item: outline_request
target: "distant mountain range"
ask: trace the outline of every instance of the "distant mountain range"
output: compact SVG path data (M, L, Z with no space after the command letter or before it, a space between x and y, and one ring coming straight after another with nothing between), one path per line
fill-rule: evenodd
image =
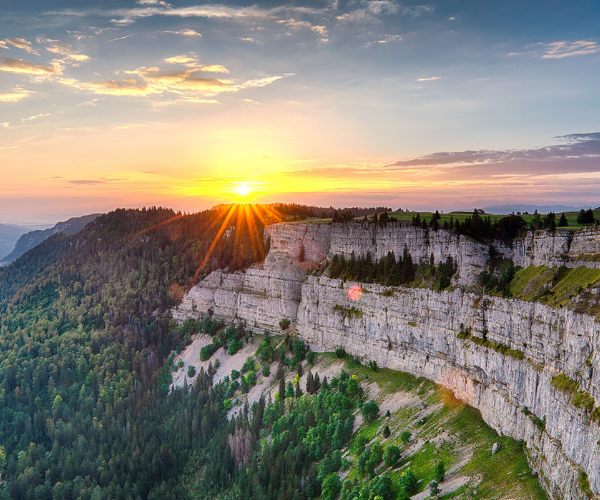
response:
M26 252L54 234L61 232L67 235L76 233L82 229L90 222L101 214L91 214L80 217L71 218L66 221L57 223L54 227L42 230L35 230L23 234L23 228L15 227L15 229L20 230L18 240L14 243L14 248L11 246L6 250L11 252L0 260L0 265L7 265L17 259ZM0 232L5 227L10 228L11 226L0 225ZM4 233L0 233L1 238ZM1 246L0 249L4 250Z
M537 209L538 213L548 213L551 211L557 213L578 211L582 208L594 208L598 205L575 206L559 205L542 205L520 204L493 205L484 207L485 213L496 214L508 214L520 212L522 213L527 212L531 214Z
M14 248L15 244L19 238L21 236L28 231L28 228L21 226L2 224L0 222L0 256L6 255Z

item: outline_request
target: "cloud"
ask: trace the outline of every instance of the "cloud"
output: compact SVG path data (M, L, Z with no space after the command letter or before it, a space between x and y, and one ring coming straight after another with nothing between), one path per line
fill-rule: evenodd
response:
M104 42L102 43L107 43L112 42L129 38L134 36L134 34L129 35L116 38Z
M162 0L137 0L135 4L144 5L157 5L169 8L173 6L172 5Z
M415 19L423 15L434 12L435 8L431 5L424 5L403 7L392 0L363 0L360 2L363 7L343 14L335 18L340 21L354 22L367 21L369 22L378 21L380 17L398 14Z
M3 128L8 128L10 127L10 123L8 122L0 122L0 126Z
M174 31L162 31L161 33L171 34L175 34L183 36L187 36L194 37L192 36L202 37L202 34L192 29L180 29L182 30Z
M16 48L24 50L30 53L34 52L32 48L32 43L22 38L10 38L3 41L4 42L0 42L4 48L8 48L6 44L9 44Z
M55 75L62 74L62 68L57 62L53 62L49 67L41 64L36 64L20 59L9 57L0 57L0 71L36 75Z
M160 92L160 90L155 89L138 79L134 78L130 78L119 81L113 80L108 80L97 82L91 82L74 85L88 89L97 94L120 96L147 96L147 95Z
M193 63L185 65L197 71L212 73L229 73L228 69L221 65L215 64L210 64L206 65L200 64L194 64Z
M366 47L370 47L375 44L385 44L391 42L400 42L402 39L400 35L384 35L380 40L376 40L371 42L367 42L364 46Z
M242 84L236 87L240 89L251 88L258 88L266 86L274 82L283 78L296 75L293 73L285 73L285 74L268 77L257 79L249 80Z
M110 22L120 26L127 26L135 23L135 20L130 18L123 18L121 19L111 19L111 21Z
M203 72L218 73L229 73L228 69L221 65L215 64L202 64L198 63L196 58L194 57L183 55L179 55L164 59L164 61L170 64L182 64L189 68L192 72L197 71Z
M34 120L45 117L50 116L49 112L45 114L39 114L30 116L26 118L22 118L21 121L23 123L25 122Z
M559 59L568 57L593 54L600 51L600 45L594 41L578 40L580 41L570 42L562 41L550 43L545 45L545 52L541 57L544 59Z
M180 56L175 56L164 59L165 62L172 64L184 64L192 62L195 62L196 60L195 58L183 55L178 55Z
M82 54L74 49L70 44L58 40L44 39L38 39L38 43L47 44L46 50L51 53L65 57L73 61L81 62L86 61L90 59L87 55Z
M367 21L377 20L380 15L390 15L398 12L398 5L396 2L389 0L378 0L364 1L364 0L360 3L365 7L342 14L336 17L337 20L350 22Z
M127 180L122 178L100 178L98 179L78 179L66 180L67 183L75 185L93 185L106 184L114 182L122 181Z
M0 102L18 102L32 94L37 93L34 91L30 91L23 89L19 87L15 87L11 93L6 93L0 94Z
M234 7L218 4L201 5L177 8L165 7L161 4L146 4L139 7L127 9L116 9L105 11L92 11L96 14L116 17L120 17L122 22L128 23L132 20L156 16L162 16L188 18L254 19L274 19L283 13L296 14L322 15L327 13L329 9L324 7L320 9L307 7L284 5L268 9L260 8L256 6L242 7ZM51 12L58 15L71 15L80 14L73 11L66 10ZM376 2L386 1L388 0L372 0ZM118 19L112 19L112 22L118 22ZM183 34L179 32L170 32L172 33Z
M159 69L158 67L138 69L132 72L142 77L148 83L148 87L155 92L190 93L200 93L204 95L213 95L224 92L233 92L237 90L229 81L216 78L201 77L197 75L197 70L191 69L182 71L166 72Z
M94 98L94 99L87 101L81 103L76 106L78 107L87 106L91 106L95 107L97 102L101 99L99 98Z
M435 7L432 5L422 5L418 6L410 6L402 8L401 11L402 15L407 16L414 18L422 17L422 15L429 14L433 13L435 11Z
M418 168L437 166L449 166L460 169L474 167L479 168L483 165L496 166L503 166L498 173L508 173L512 169L522 170L524 165L527 165L527 172L537 171L541 173L547 172L553 166L559 170L566 170L565 166L567 162L579 162L579 165L593 166L593 170L598 171L597 163L600 156L600 132L593 133L578 133L556 137L565 144L557 144L539 148L510 150L483 150L455 152L439 152L415 159L399 161L389 167Z
M311 23L307 21L300 21L293 19L289 19L287 20L279 20L275 22L281 24L292 29L297 30L304 28L314 31L322 36L328 36L327 28L324 26L316 26Z
M441 78L439 77L436 76L432 77L424 78L420 78L416 81L422 82L427 81L431 81L438 80Z

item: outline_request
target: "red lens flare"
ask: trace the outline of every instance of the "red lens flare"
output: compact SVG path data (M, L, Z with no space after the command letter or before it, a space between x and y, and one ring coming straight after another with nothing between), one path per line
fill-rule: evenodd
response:
M362 289L359 285L355 285L350 288L347 293L349 299L355 301L361 298L362 294Z

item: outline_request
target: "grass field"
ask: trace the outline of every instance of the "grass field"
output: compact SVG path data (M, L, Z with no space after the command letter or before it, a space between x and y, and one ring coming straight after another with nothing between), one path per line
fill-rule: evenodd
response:
M411 223L413 218L418 213L421 219L425 219L430 222L434 213L432 212L394 212L387 215L391 218L403 222ZM458 220L462 223L468 217L472 217L474 212L460 211L445 213L440 213L441 217L440 224L452 220L454 221ZM564 212L568 221L568 226L559 229L579 229L590 226L577 224L576 219L579 212ZM318 218L316 219L306 219L303 223L326 223L331 221L331 219L324 219ZM489 214L485 213L482 217L491 217L492 223L507 215ZM532 214L521 215L529 225L536 216ZM594 215L596 219L600 219L600 208L594 210ZM562 213L557 213L556 217L557 223ZM357 217L356 220L361 220L363 217Z

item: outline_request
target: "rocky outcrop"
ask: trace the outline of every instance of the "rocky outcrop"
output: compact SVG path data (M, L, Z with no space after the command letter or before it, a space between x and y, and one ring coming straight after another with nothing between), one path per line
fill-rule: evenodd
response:
M536 266L558 267L562 266L571 267L577 267L600 268L600 227L592 227L576 231L560 230L552 232L542 230L528 233L525 237L514 240L512 247L505 246L500 243L497 244L497 250L507 258L511 258L516 266L526 267L531 265Z
M552 498L587 499L580 486L579 473L586 472L592 491L600 493L600 430L587 411L572 405L572 396L552 387L552 377L561 373L578 382L581 389L600 402L600 325L590 316L531 302L476 295L465 290L488 262L489 248L442 231L434 232L393 224L377 228L372 224L355 223L328 225L278 225L270 227L271 247L265 262L241 273L214 272L190 291L173 315L179 319L206 314L210 307L217 316L244 319L250 328L277 330L280 319L289 318L313 349L323 351L343 347L350 353L384 366L429 378L451 389L461 399L480 409L485 420L499 432L526 441L531 466L540 473L544 487ZM311 273L333 254L385 256L389 250L400 255L406 245L414 260L429 259L432 253L437 264L450 255L458 262L462 289L444 291L347 283ZM577 234L536 232L511 247L497 247L519 265L563 265L562 255L595 254L595 229ZM472 337L457 334L470 327ZM492 343L474 342L484 336Z

